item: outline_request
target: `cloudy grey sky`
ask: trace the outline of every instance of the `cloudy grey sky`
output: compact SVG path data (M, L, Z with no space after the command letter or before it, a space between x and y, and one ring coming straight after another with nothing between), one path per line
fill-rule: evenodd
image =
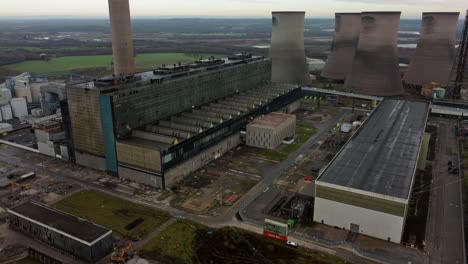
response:
M467 0L171 0L167 1L151 0L130 0L132 16L177 17L240 17L269 17L272 10L305 10L308 17L333 17L333 12L381 11L402 11L402 18L419 18L424 11L457 11L465 14ZM107 0L1 0L0 17L21 16L21 17L56 16L65 17L69 16L92 17L104 17L108 15Z

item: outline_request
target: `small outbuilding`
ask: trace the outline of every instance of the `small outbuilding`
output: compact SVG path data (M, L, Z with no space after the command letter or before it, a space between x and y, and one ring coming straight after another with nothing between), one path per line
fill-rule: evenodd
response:
M246 134L246 144L250 146L268 149L273 149L277 147L282 143L284 139L288 138L292 138L295 136L296 122L296 116L288 114L275 112L256 119L254 121L247 125Z

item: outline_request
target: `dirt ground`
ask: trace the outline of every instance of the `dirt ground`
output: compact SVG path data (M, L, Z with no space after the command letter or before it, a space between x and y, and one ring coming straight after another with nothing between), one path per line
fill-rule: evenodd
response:
M277 163L277 161L258 154L257 149L242 145L228 152L221 158L210 163L206 166L185 178L176 186L172 190L175 194L170 204L181 209L200 214L218 215L222 208L231 206L237 201L249 190L262 179L263 172L273 164Z

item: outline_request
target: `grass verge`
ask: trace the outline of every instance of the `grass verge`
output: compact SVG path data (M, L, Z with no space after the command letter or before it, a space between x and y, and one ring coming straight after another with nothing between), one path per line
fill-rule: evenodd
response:
M115 234L121 237L133 239L140 239L157 228L169 219L168 214L142 205L137 204L103 193L91 190L88 190L76 193L54 204L53 207L78 217L83 218L100 225L112 229ZM143 222L132 228L127 227L132 223L139 218L143 218Z
M347 263L337 257L328 255L300 247L294 248L288 246L281 242L275 240L269 239L257 234L236 228L227 227L220 229L215 229L210 233L207 227L185 221L180 221L170 226L159 235L148 242L141 250L140 254L145 258L160 261L166 263L222 263L229 264L240 263L245 264L268 263L287 263L304 264L308 263L323 264L336 264Z

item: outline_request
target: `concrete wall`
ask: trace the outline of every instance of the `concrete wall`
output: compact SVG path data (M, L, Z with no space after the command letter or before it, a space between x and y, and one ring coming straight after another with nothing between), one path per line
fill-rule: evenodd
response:
M169 188L176 183L181 180L186 176L204 166L210 162L216 159L241 143L240 134L236 134L227 138L215 146L208 149L202 152L198 155L174 168L166 172L165 173L165 187Z
M389 238L391 242L400 243L401 241L404 225L404 217L397 216L371 210L356 206L351 205L328 200L317 197L315 198L314 219L315 222L323 223L330 226L335 226L349 230L351 224L359 225L359 233L385 240Z
M423 13L421 30L418 45L411 60L407 71L404 77L404 81L409 84L418 85L423 85L427 83L434 82L440 83L444 88L450 78L456 52L455 46L456 42L456 37L457 25L459 13L440 12L434 13Z
M161 161L160 152L156 150L150 149L143 146L132 145L120 142L116 142L118 162L123 163L132 166L139 167L140 169L147 170L155 172L161 172Z
M153 174L153 173L141 171L121 166L119 166L119 177L122 178L132 181L151 186L158 188L163 188L163 183L162 176Z
M95 89L84 89L71 87L67 87L67 95L69 107L71 126L72 138L76 150L92 154L98 156L104 156L104 147L99 105L99 91Z
M133 43L132 39L131 22L129 0L108 0L111 26L112 38L113 61L114 73L115 75L124 74L129 74L135 72Z
M103 171L107 170L106 169L106 162L104 158L86 153L78 151L75 151L75 155L76 163L83 166Z
M397 45L398 41L398 31L401 12L363 12L361 15L361 31L358 45L350 72L345 81L344 89L356 93L378 96L393 96L402 94L404 92L399 68L399 54Z
M361 13L335 13L335 30L334 37L329 55L325 66L321 73L321 76L329 79L340 80L344 80L351 69L358 42L361 29Z
M305 12L272 12L272 29L271 46L269 54L272 60L272 82L302 85L310 84L311 81L309 76L308 67L306 60L304 44L304 22Z
M108 254L112 252L113 244L112 234L110 234L92 246L87 245L51 230L45 227L29 221L21 217L9 213L10 226L21 232L28 234L41 241L81 259L85 260L90 263L94 263L96 262Z

